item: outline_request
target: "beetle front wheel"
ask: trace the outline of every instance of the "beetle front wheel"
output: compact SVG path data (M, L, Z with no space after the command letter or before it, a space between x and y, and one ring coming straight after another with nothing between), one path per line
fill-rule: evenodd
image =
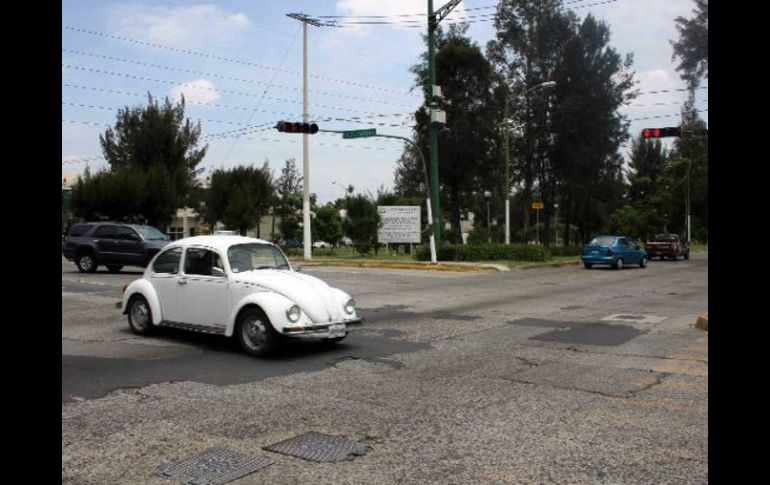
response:
M269 355L275 348L279 342L280 337L274 329L268 318L260 309L254 308L249 308L242 313L238 321L236 332L236 336L240 345L247 354L254 356L261 357Z

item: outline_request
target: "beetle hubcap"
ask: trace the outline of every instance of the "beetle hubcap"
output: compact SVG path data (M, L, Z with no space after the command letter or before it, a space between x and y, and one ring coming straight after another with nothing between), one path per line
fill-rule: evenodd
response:
M258 317L253 317L245 322L242 329L244 340L248 346L254 349L258 349L264 346L266 329L263 322Z
M141 301L136 301L131 308L131 319L133 324L138 328L143 328L147 325L149 318L149 312L147 306Z

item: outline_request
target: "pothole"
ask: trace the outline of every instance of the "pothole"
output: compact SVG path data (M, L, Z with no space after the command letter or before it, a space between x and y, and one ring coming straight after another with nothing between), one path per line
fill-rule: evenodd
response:
M349 371L361 372L382 373L402 369L404 364L395 360L379 358L368 358L346 357L331 362L332 366L338 369Z

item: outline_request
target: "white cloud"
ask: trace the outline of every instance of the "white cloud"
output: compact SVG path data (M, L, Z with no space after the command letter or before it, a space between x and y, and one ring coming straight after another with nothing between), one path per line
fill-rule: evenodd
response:
M173 100L178 102L183 94L187 102L192 101L200 103L210 103L219 100L221 96L212 82L205 79L199 79L197 80L187 81L174 86L170 90L169 96Z
M113 9L113 22L116 26L115 31L119 35L148 42L184 48L199 47L214 44L223 44L235 38L238 34L251 25L249 18L243 13L228 13L214 5L203 4L184 7L151 6L143 5L122 5Z

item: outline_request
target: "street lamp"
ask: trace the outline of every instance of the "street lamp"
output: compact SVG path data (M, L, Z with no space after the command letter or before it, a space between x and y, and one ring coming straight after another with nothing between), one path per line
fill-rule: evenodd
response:
M505 224L504 237L506 246L510 244L510 198L508 195L510 191L509 182L510 161L509 152L509 144L508 129L505 129L505 159L504 182L505 205ZM555 87L557 83L554 81L546 81L535 86L512 98L511 102L523 96L534 90L541 88L547 89ZM508 102L505 105L505 118L508 122Z
M488 243L492 244L491 243L491 234L490 211L490 201L491 195L492 195L490 191L484 191L484 197L486 198L487 210L487 221Z

